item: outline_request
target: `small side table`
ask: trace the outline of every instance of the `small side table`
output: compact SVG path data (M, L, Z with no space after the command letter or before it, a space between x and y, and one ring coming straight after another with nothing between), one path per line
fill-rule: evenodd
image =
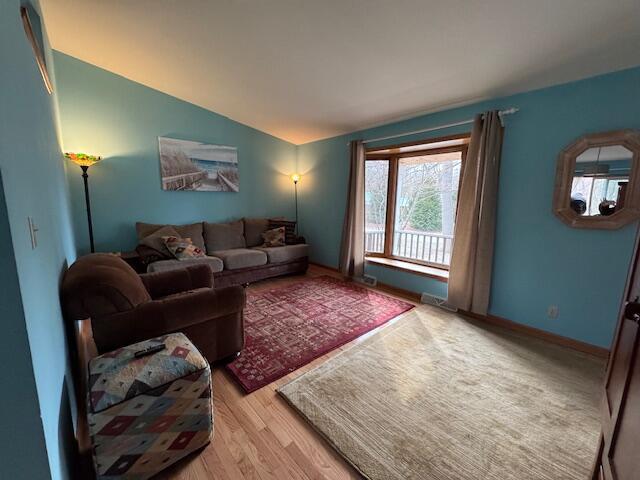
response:
M137 253L139 252L135 251L124 252L120 252L118 255L138 273L146 273L146 266L142 260L142 257Z

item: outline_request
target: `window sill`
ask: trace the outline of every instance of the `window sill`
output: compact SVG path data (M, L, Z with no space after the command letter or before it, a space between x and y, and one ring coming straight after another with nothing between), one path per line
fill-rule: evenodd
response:
M414 274L425 276L442 282L447 283L449 278L449 271L433 267L421 265L399 260L381 257L365 257L366 262Z

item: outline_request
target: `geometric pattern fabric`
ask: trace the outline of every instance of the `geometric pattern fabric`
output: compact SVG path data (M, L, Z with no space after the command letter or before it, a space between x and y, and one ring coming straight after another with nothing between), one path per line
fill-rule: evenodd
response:
M288 374L315 359L381 325L413 307L413 305L359 286L351 282L347 282L327 276L320 276L269 290L256 292L248 291L247 305L244 312L245 328L245 346L239 357L226 367L248 394Z
M213 413L210 366L206 360L182 333L164 336L129 346L94 358L89 364L90 376L89 424L93 447L94 464L99 479L123 479L140 480L149 478L185 456L209 443L213 433ZM165 343L165 350L135 359L134 353L160 343Z

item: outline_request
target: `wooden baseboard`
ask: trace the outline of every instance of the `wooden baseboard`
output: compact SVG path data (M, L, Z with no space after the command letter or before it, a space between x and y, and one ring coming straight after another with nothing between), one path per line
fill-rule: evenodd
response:
M338 268L322 264L317 262L309 261L309 265L311 265L325 269L330 270L333 272L338 273L340 273Z
M398 296L405 298L415 303L420 303L421 295L418 293L397 287L378 281L375 287L370 287ZM318 262L310 262L310 265L324 269L330 270L331 272L341 274L337 268L332 267L317 263Z
M605 348L586 343L529 326L518 323L508 319L493 315L481 315L470 312L462 311L458 311L459 314L497 326L521 333L559 345L603 358L607 358L609 354L609 350Z
M377 282L376 288L398 296L403 297L413 302L417 303L421 303L421 294L408 290L397 287L381 282Z
M460 311L458 313L465 316L520 333L579 351L603 358L607 358L609 354L608 349L576 340L512 321L508 319L493 315L481 315L470 312ZM387 284L378 282L375 288L388 293L405 298L411 301L419 304L421 301L421 294ZM337 268L324 265L314 262L310 262L312 265L335 272L340 272Z

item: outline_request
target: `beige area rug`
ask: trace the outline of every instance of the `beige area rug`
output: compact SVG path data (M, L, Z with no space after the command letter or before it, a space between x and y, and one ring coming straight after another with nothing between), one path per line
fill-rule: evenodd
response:
M599 437L598 399L604 368L604 360L475 322L428 307L420 307L405 315L395 323L281 388L280 392L334 447L339 453L370 480L408 479L453 480L587 480Z

